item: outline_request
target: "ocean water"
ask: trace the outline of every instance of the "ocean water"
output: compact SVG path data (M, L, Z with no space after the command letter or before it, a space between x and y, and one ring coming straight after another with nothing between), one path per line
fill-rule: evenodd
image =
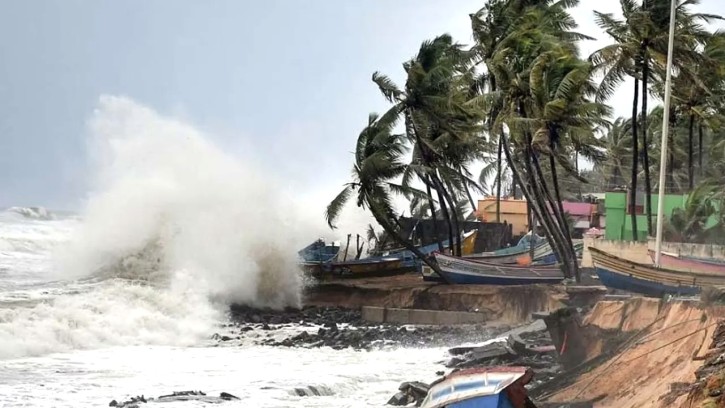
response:
M124 98L103 97L89 124L89 150L94 166L87 203L78 214L60 214L32 208L13 208L0 211L0 407L78 407L107 406L112 399L120 401L139 395L154 397L175 391L201 390L212 396L224 391L242 398L220 406L269 407L382 407L403 380L433 380L446 351L442 349L408 349L366 352L264 347L249 344L218 344L210 335L224 332L229 302L239 302L262 307L298 306L303 283L296 267L296 249L318 236L315 225L305 225L305 217L290 210L285 198L255 171L222 153L198 130ZM299 397L293 388L313 385L325 390L325 396ZM168 402L168 407L207 406L204 402Z

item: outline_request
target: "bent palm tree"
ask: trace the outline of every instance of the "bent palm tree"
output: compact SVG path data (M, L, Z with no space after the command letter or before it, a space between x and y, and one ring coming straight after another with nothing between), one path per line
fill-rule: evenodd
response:
M413 188L391 182L403 174L406 167L402 157L407 150L401 136L391 133L397 119L391 115L380 117L376 114L369 114L368 124L359 135L355 151L355 160L352 172L353 181L349 182L327 207L324 218L332 229L345 204L356 194L355 200L358 207L368 209L383 229L387 232L388 236L413 253L437 272L440 271L437 265L429 259L411 243L400 235L398 222L392 203L392 194L398 193L418 197L424 196L421 192Z

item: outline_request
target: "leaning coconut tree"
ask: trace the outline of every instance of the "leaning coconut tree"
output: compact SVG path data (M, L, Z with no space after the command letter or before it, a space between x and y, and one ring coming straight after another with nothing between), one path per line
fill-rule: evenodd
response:
M400 194L411 196L424 196L422 192L394 181L401 177L406 167L403 157L407 150L403 137L392 132L396 119L394 115L384 115L380 117L376 114L370 114L367 125L358 136L354 156L352 179L327 207L325 214L326 221L331 228L335 228L335 224L344 206L350 199L354 199L358 207L369 210L377 222L385 231L388 237L412 252L437 272L441 272L436 264L431 261L410 242L402 237L393 204L393 194Z

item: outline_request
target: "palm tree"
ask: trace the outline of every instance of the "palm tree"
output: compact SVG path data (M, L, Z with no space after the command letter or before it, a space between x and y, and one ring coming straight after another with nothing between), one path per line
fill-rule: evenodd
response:
M407 75L405 86L402 90L386 76L377 72L373 74L373 80L378 86L381 92L393 106L386 115L404 118L406 138L413 147L413 158L403 177L403 185L408 186L416 179L421 180L426 187L432 215L436 213L432 191L436 192L443 217L447 223L450 242L456 242L454 254L460 254L460 230L455 210L458 196L464 194L470 196L470 190L482 191L480 187L470 176L467 166L473 160L483 155L480 121L481 113L467 105L474 78L470 64L471 55L467 52L448 35L442 35L431 41L424 41L416 57L404 64ZM475 211L475 202L470 198L470 203Z
M503 10L508 26L501 31L505 33L486 63L487 74L496 86L495 90L490 89L475 101L489 113L488 131L499 136L505 157L515 179L529 202L532 212L542 225L546 236L562 259L564 274L579 277L573 248L559 200L554 198L558 189L558 179L554 183L554 195L546 181L539 158L542 153L555 161L559 161L560 146L567 146L574 143L558 141L560 135L570 135L567 128L586 127L587 121L581 118L566 123L565 116L573 111L589 109L593 106L580 104L579 98L588 83L588 73L558 68L559 57L568 56L576 59L577 49L574 41L587 37L569 31L577 26L566 10L578 2L539 1L520 7L527 2L510 1ZM546 134L546 149L539 143L541 134ZM562 159L559 163L572 170L569 162ZM547 143L554 139L554 149ZM546 76L545 84L538 83ZM498 21L495 17L486 21ZM582 87L576 88L575 83Z
M620 0L624 20L615 19L612 14L595 12L597 23L616 42L595 52L590 58L604 75L600 88L600 99L608 98L626 76L632 77L634 81L632 116L632 162L630 200L634 204L637 189L638 159L640 154L637 117L639 97L639 82L642 81L641 127L647 129L647 116L648 82L656 79L655 74L660 73L661 80L666 62L670 6L670 0L644 0L640 6L633 0ZM698 4L700 0L683 0L678 6L676 35L674 43L674 65L676 69L681 69L700 60L695 47L709 35L700 24L720 17L708 14L690 14L686 7ZM652 235L651 183L649 171L649 151L643 147L641 151L644 169L645 192L648 233ZM637 241L636 215L632 210L633 239ZM646 130L643 134L642 146L648 146Z
M332 229L344 206L355 193L356 205L369 210L379 224L391 238L412 252L439 273L438 265L432 262L411 243L399 235L399 226L392 202L392 194L396 193L421 197L422 193L412 188L392 182L403 174L406 166L402 159L406 149L402 136L391 133L397 119L392 115L384 115L380 117L376 114L370 114L367 125L360 134L357 140L354 165L352 171L353 181L349 182L327 207L325 217L329 225Z
M602 140L606 153L604 161L594 167L602 169L601 174L606 175L607 179L605 183L605 189L619 188L626 185L625 172L631 167L631 120L619 116L608 128Z

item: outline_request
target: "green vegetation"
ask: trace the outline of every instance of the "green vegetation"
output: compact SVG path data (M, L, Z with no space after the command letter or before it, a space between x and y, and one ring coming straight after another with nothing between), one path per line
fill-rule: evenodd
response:
M479 11L470 15L474 44L467 48L445 35L423 42L416 56L403 64L407 79L400 86L379 72L371 77L391 106L383 115L371 115L356 144L353 179L329 205L325 217L332 228L345 202L354 197L358 206L368 209L388 235L410 250L413 246L397 233L397 215L392 204L394 195L407 197L415 214L443 219L448 230L440 233L455 243L454 254L460 254L460 232L458 224L468 210L476 211L473 194L489 190L499 198L504 190L511 190L527 198L530 211L561 260L565 276L579 278L567 215L560 204L564 198L621 186L636 191L640 179L644 180L645 190L650 193L659 168L659 137L662 109L647 110L647 96L663 96L669 17L669 0L621 0L622 18L594 11L598 24L613 42L590 56L580 56L578 44L591 38L576 31L577 24L568 11L579 4L577 0L487 0ZM679 2L676 27L674 89L670 124L672 128L668 185L693 190L696 181L725 176L725 138L720 129L725 68L725 35L708 31L703 24L721 17L693 12L699 1L687 0ZM629 78L633 86L632 118L613 118L606 103L618 86ZM594 165L592 171L579 171L578 160L581 156ZM478 178L470 171L478 163L485 164ZM651 204L648 197L646 207L651 232ZM722 185L723 180L711 180L712 185Z

